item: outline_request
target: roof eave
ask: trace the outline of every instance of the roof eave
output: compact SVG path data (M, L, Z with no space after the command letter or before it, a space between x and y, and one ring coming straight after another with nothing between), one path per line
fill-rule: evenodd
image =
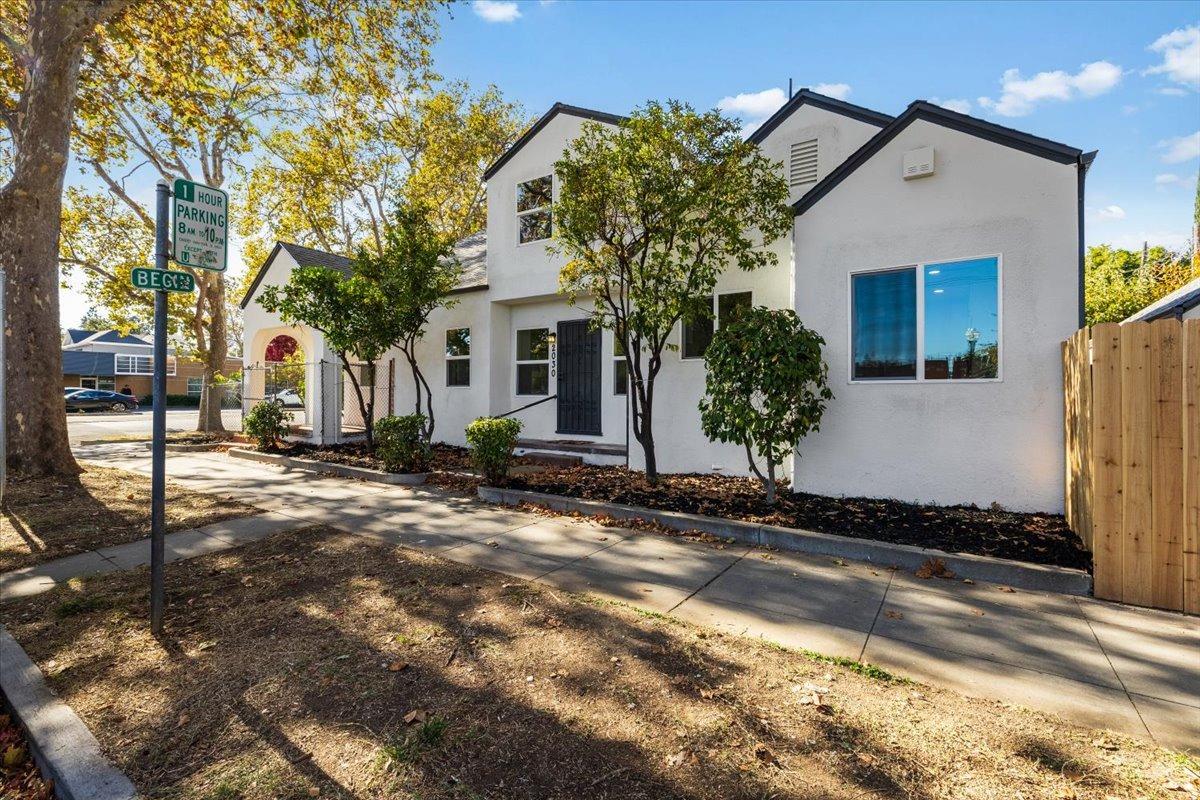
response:
M886 126L895 118L891 115L814 92L806 88L802 88L753 132L746 140L758 145L777 127L802 105L809 105L867 123L881 127Z
M565 104L557 102L532 125L497 159L483 172L483 180L487 181L492 177L521 149L527 144L555 117L561 113L610 124L618 125L627 120L625 116Z

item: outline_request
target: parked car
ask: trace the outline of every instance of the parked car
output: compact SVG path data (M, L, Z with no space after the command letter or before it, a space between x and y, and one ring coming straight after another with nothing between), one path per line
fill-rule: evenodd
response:
M131 411L138 408L137 398L111 391L90 389L83 389L64 396L67 412L74 411L105 410L119 412Z
M265 399L270 400L274 400L289 408L304 407L304 398L294 389L290 389L281 390L272 394L268 394Z
M84 387L64 387L63 392L65 397L76 392L84 391Z

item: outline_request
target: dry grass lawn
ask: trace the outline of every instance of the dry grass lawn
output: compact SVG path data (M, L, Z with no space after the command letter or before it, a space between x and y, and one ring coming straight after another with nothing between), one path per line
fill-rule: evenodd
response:
M88 465L79 478L44 478L28 480L11 480L5 488L3 514L0 520L0 573L95 549L148 537L150 532L150 476L118 469ZM169 531L186 529L256 513L252 506L187 489L167 481L166 522Z
M1080 728L1041 714L909 683L858 664L839 664L499 575L315 526L234 550L169 565L167 630L161 641L147 634L145 570L77 581L47 594L0 607L0 617L98 738L104 751L147 796L215 800L324 797L409 799L454 798L1182 798L1190 793L1198 763L1140 741Z

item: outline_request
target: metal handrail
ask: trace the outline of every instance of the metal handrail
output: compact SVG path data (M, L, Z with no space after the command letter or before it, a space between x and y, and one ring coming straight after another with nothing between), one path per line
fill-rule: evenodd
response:
M509 411L496 417L497 418L504 418L522 411L557 398L557 393L546 397L523 406Z

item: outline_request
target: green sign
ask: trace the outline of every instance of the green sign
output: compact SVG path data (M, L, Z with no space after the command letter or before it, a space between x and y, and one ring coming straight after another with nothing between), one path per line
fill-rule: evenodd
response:
M135 289L162 290L170 292L190 293L195 291L195 279L189 273L147 268L133 268L131 275L131 283Z
M182 265L219 272L225 271L227 263L228 196L224 191L183 179L175 179L174 184L171 233L174 260Z

